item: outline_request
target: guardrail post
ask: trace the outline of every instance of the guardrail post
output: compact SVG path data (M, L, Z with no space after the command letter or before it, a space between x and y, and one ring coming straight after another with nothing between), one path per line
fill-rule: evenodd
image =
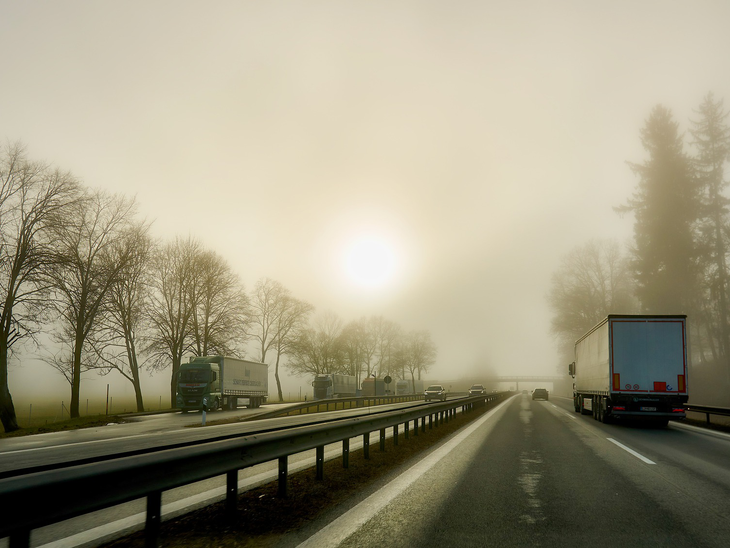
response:
M226 475L226 511L230 519L235 516L237 509L238 472L238 470L228 471Z
M145 526L145 548L157 548L158 546L161 517L161 492L157 491L147 495L146 521Z
M288 456L284 456L278 458L278 488L277 495L282 498L287 496L287 486L288 464Z
M398 435L399 425L397 424L393 426L393 443L396 447L398 444Z
M30 548L30 529L24 529L10 534L8 546L10 548Z
M370 432L363 434L363 453L364 459L368 460L370 458L369 454L370 438Z
M421 430L424 434L426 431L426 418L425 416L421 418Z
M386 430L387 429L384 428L380 429L380 451L385 451Z
M324 458L324 446L318 446L316 449L316 480L323 480Z
M418 436L419 432L418 418L414 419L414 426L413 430L414 436Z
M347 439L342 440L342 452L343 464L343 468L347 469L349 466L349 438L345 438Z
M410 421L406 421L404 425L404 437L407 441L409 438L409 425Z

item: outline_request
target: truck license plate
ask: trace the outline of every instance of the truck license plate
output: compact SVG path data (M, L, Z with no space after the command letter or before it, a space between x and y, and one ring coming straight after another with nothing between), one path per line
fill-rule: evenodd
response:
M657 408L655 407L640 407L641 412L642 411L653 412L657 411Z

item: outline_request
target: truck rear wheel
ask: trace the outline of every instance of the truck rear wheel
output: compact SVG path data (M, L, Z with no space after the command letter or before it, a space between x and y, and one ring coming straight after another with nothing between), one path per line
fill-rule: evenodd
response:
M586 415L590 414L590 411L586 411L584 403L585 403L585 398L582 396L579 397L580 412L582 415Z

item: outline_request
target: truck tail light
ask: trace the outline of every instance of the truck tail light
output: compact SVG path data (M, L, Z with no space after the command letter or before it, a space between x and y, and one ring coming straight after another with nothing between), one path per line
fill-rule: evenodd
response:
M678 381L677 383L679 392L683 392L686 390L685 385L685 375L678 375Z
M625 406L616 406L614 405L612 409L615 411L624 411L626 410Z
M672 408L672 412L675 413L684 413L685 411L685 409L683 408Z
M614 373L613 376L613 390L617 391L620 390L620 374L618 373Z

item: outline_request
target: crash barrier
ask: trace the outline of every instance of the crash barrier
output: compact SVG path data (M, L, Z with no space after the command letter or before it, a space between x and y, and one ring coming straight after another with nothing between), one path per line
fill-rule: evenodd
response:
M147 499L145 533L147 546L157 546L161 519L161 495L164 491L220 475L226 475L226 511L233 516L237 510L238 471L262 463L279 460L278 493L286 496L288 456L312 449L316 450L316 478L323 479L325 445L342 442L343 467L349 464L349 439L363 435L363 458L369 458L370 433L380 431L380 450L385 448L386 428L393 428L394 444L398 444L398 426L403 424L405 437L409 437L409 425L413 423L415 436L420 428L425 433L427 416L430 429L455 417L458 408L464 413L501 400L511 394L500 394L462 398L363 417L254 434L243 434L238 437L78 465L71 463L63 468L0 479L0 538L10 537L10 548L29 548L31 530L81 515L143 497Z
M684 404L685 411L688 411L702 413L706 414L706 423L710 425L710 415L717 415L730 416L730 408L726 408L713 406L706 406L691 404Z
M270 411L250 416L242 420L257 420L269 418L341 410L391 404L394 403L411 402L425 399L423 394L411 394L409 395L401 395L353 397L339 398L316 400L288 406L284 409Z

